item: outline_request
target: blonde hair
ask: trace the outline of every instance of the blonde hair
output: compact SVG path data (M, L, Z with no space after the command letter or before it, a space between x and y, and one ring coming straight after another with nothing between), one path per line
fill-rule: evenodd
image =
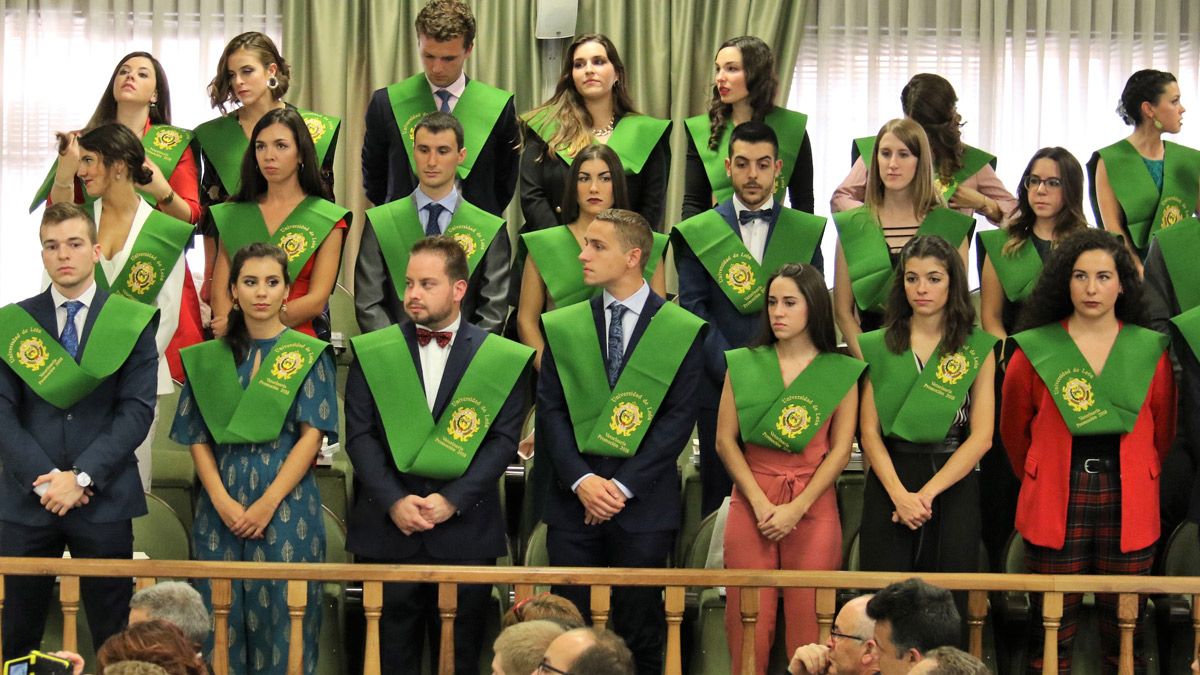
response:
M927 136L923 128L913 120L905 118L891 120L881 127L875 139L875 151L876 155L883 137L890 133L903 143L918 160L915 175L907 190L912 202L915 216L919 219L936 207L945 206L945 202L934 184L934 174L932 164L932 154ZM865 203L876 216L884 204L885 191L880 173L882 171L881 162L875 157L868 172Z

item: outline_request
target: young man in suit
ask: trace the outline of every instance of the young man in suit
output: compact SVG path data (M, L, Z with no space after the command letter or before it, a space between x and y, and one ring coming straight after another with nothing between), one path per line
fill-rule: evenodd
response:
M547 545L551 566L664 567L682 516L676 459L686 445L697 418L696 390L701 374L701 337L704 322L652 292L641 275L653 243L650 226L638 213L611 208L599 214L587 230L581 255L585 283L605 289L601 296L542 316L547 338L538 385L537 433L546 439L557 481L550 489L544 517L549 527ZM612 613L613 629L629 643L641 673L661 673L665 626L660 588L616 588ZM565 586L554 591L573 600L586 617L589 612L587 588Z
M672 241L679 278L679 304L711 324L704 345L705 376L700 393L702 411L698 423L702 493L702 516L715 511L734 486L715 451L716 417L726 369L724 351L747 346L761 331L766 279L786 262L810 263L823 270L823 257L819 246L827 219L785 207L773 200L775 184L782 171L776 134L766 123L750 121L733 128L726 166L735 194L710 210L683 221L672 230Z
M508 551L497 482L516 453L532 350L469 324L460 309L467 288L466 256L458 243L446 237L430 237L417 242L408 257L403 306L411 321L352 338L356 358L348 377L345 401L347 450L355 468L354 502L349 516L347 548L364 563L491 565ZM420 672L424 638L429 637L434 662L439 651L439 626L436 584L386 584L381 629L382 660L392 672ZM454 652L457 673L477 673L490 586L459 585Z
M413 156L412 128L423 114L437 110L455 115L466 126L468 157L458 172L464 197L484 210L498 217L511 201L517 181L519 157L519 136L513 94L466 77L462 69L474 46L476 23L470 8L459 0L432 0L418 13L415 23L417 42L424 72L374 92L368 108L362 158L363 183L368 199L377 206L408 196L416 186L420 170Z
M422 116L413 131L413 153L420 170L419 185L406 198L368 209L355 270L355 307L359 325L363 333L409 321L402 304L408 252L416 241L426 236L444 235L458 242L467 254L468 272L467 290L461 301L461 309L467 321L487 331L499 334L508 313L511 245L504 220L474 205L456 186L456 170L468 155L462 123L449 113L433 112Z
M158 354L154 338L159 314L155 308L99 290L93 278L100 251L94 221L79 205L58 202L45 210L39 232L44 267L52 282L45 292L0 310L0 333L7 348L0 372L0 535L0 555L18 557L60 557L67 547L75 558L132 558L132 519L147 512L134 451L148 433L156 401ZM20 657L39 647L48 612L54 577L6 576L3 612L3 659ZM80 585L94 644L99 644L125 627L132 590L131 579L85 578Z

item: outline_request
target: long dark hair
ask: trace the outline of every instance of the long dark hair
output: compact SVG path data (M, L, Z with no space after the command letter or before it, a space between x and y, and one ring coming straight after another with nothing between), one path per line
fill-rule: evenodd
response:
M78 138L78 142L81 149L99 154L106 169L121 164L127 168L130 180L137 185L148 185L152 179L152 173L145 165L145 153L143 145L136 135L121 123L107 123L93 129Z
M1147 326L1142 299L1142 280L1122 239L1102 229L1088 228L1071 234L1062 240L1046 261L1033 292L1025 302L1018 325L1020 331L1064 320L1075 312L1075 308L1070 296L1070 282L1075 263L1083 253L1093 250L1105 251L1113 257L1122 291L1114 306L1116 318L1124 323Z
M150 52L136 51L126 55L119 60L86 127L91 129L116 119L117 104L112 92L114 82L121 67L132 58L141 57L148 59L151 63L155 74L157 101L149 107L149 119L152 124L171 124L170 92L166 74L160 62Z
M951 84L943 77L930 73L921 73L912 77L902 90L901 101L904 114L922 126L928 137L934 160L934 171L943 178L948 178L962 168L962 156L965 150L961 137L962 120L956 109L957 96Z
M613 194L613 203L610 208L630 209L627 184L622 164L617 153L606 145L597 143L586 147L575 156L570 168L568 181L565 187L562 202L562 212L563 222L570 223L575 221L579 216L578 191L578 179L584 162L595 159L603 161L611 174Z
M1007 255L1015 253L1031 236L1037 217L1031 206L1026 181L1033 171L1035 163L1041 159L1049 159L1057 164L1061 182L1062 208L1055 217L1054 236L1056 242L1075 230L1087 228L1088 224L1083 208L1083 171L1076 158L1063 147L1047 147L1039 150L1032 157L1023 173L1017 190L1018 206L1007 228L1008 237L1002 251Z
M229 290L231 297L236 297L234 292L242 269L247 260L269 258L274 260L280 264L285 285L290 287L292 282L288 269L288 259L286 253L278 247L265 242L253 242L243 247L236 252L231 262ZM229 311L227 318L227 329L223 339L234 354L236 362L240 363L248 356L252 340L248 331L242 309L235 303Z
M1116 112L1126 124L1133 126L1139 125L1143 119L1141 107L1142 102L1150 102L1153 106L1164 92L1167 85L1177 81L1175 76L1169 72L1150 69L1145 69L1133 73L1128 79L1122 92L1120 101Z
M211 105L224 113L226 104L238 103L238 99L233 87L228 60L235 52L244 49L253 53L257 56L264 70L272 64L277 66L276 78L277 86L271 89L272 99L278 101L288 92L291 71L290 67L271 38L260 32L252 31L243 33L233 38L226 46L217 64L217 73L208 86L208 91Z
M799 263L786 263L768 278L766 285L768 295L772 284L776 279L783 278L791 279L796 285L807 306L807 324L806 331L818 351L823 352L834 352L837 348L837 343L830 295L826 287L824 276L814 265ZM772 328L769 308L765 307L762 313L762 327L759 334L751 343L751 347L761 347L773 345L779 341Z
M256 202L267 190L267 182L258 166L255 148L258 137L263 130L274 124L282 124L291 130L299 155L298 179L304 194L329 199L330 195L321 179L320 169L311 135L301 115L294 109L285 107L267 112L255 125L241 165L241 184L237 193L229 199L234 202Z
M912 307L907 298L904 279L905 267L908 260L918 258L935 258L942 264L949 278L947 300L943 312L943 332L940 351L944 354L953 353L962 347L973 329L976 313L970 297L965 268L957 250L941 237L925 235L913 237L901 250L887 302L885 314L885 342L892 353L898 354L910 349Z
M737 47L741 53L743 71L753 120L762 122L775 106L775 100L779 85L775 65L775 57L769 46L760 38L753 36L740 36L724 41L716 51L729 47ZM710 124L709 150L714 150L718 148L726 124L732 117L732 105L721 102L719 90L714 83L708 113Z

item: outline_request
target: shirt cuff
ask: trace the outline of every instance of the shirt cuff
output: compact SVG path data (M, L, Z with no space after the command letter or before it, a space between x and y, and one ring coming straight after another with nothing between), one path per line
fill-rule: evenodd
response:
M634 494L625 486L619 481L614 478L612 481L622 492L625 495L626 499L630 499L634 497Z
M578 486L585 480L590 477L595 476L595 473L587 473L582 476L571 485L572 492L577 492Z

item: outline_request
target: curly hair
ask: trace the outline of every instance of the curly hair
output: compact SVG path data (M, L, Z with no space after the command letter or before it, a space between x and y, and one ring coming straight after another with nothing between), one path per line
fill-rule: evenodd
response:
M206 669L202 660L197 654L191 641L187 639L179 628L163 620L153 620L132 625L109 638L97 652L98 672L103 674L107 665L125 661L140 661L160 666L170 675L204 675Z
M1125 85L1116 111L1120 117L1127 125L1138 126L1143 120L1143 116L1140 105L1145 101L1155 105L1159 98L1164 92L1167 85L1177 81L1175 76L1169 72L1150 69L1145 69L1136 72L1130 76Z
M951 84L943 77L930 73L921 73L912 77L902 90L901 101L904 114L922 126L928 137L937 174L947 180L963 167L962 156L965 150L961 137L962 120L956 109L957 96Z
M228 61L233 54L242 49L248 50L256 55L265 69L274 63L277 67L275 75L277 86L271 89L272 98L277 101L283 98L288 91L291 71L290 67L271 38L264 33L253 31L243 33L235 37L227 44L217 64L217 73L208 86L208 91L211 105L224 113L226 104L236 103L238 99L233 87Z
M113 86L122 67L133 58L141 57L150 61L155 75L156 102L149 107L149 119L152 124L171 124L171 114L170 92L166 74L161 64L152 54L142 51L137 51L127 54L119 60L93 113L87 124L86 128L90 129L115 120L117 105L113 92Z
M740 49L743 69L753 121L762 121L775 108L775 100L779 86L778 78L775 68L775 57L769 46L760 38L753 36L740 36L724 41L718 49L718 53L724 48L733 47ZM708 113L710 124L709 150L718 149L726 123L732 118L732 105L722 103L718 89L714 83Z
M1142 280L1122 239L1102 229L1088 228L1071 234L1061 241L1045 262L1041 274L1031 295L1025 302L1018 324L1018 330L1031 329L1065 319L1074 313L1075 308L1071 298L1070 285L1075 263L1083 253L1094 250L1106 251L1113 258L1122 290L1115 304L1114 310L1118 321L1147 327L1142 297Z
M473 44L476 34L476 23L475 18L469 6L459 0L430 0L419 12L413 24L417 34L429 37L438 42L446 42L462 36L464 48L470 48Z
M1075 157L1063 147L1047 147L1038 150L1030 160L1021 177L1017 192L1018 205L1007 227L1008 237L1003 247L1004 255L1014 255L1032 235L1033 228L1037 218L1029 199L1029 189L1025 183L1039 159L1049 159L1057 164L1061 184L1062 207L1055 216L1054 238L1056 243L1071 232L1089 227L1083 208L1084 185L1082 168Z
M949 354L961 349L973 329L976 315L970 296L965 268L958 251L940 236L923 235L912 238L901 250L886 305L884 325L886 330L885 343L892 353L898 354L910 349L910 332L913 309L907 298L904 278L906 265L909 260L919 258L934 258L942 264L948 276L947 302L943 310L943 334L940 353Z

